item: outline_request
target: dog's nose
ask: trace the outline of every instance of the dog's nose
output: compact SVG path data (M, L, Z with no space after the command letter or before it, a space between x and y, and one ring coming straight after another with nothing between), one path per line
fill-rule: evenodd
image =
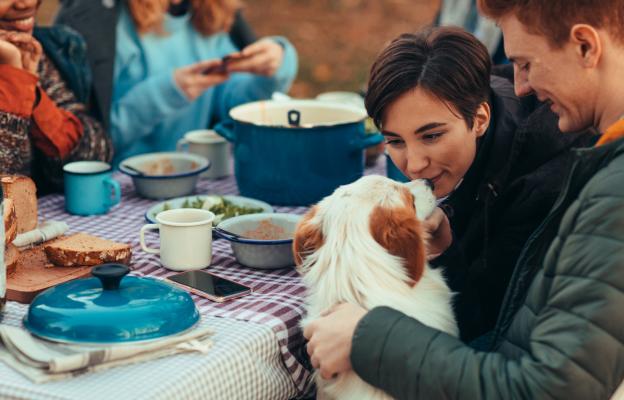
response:
M432 180L428 179L424 179L425 182L428 187L433 191L435 190L435 186Z

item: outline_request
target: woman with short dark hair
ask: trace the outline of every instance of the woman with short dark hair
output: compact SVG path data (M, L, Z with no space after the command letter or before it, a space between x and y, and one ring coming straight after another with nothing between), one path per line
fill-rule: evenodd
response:
M387 152L400 170L411 179L425 178L433 181L437 197L446 199L432 218L443 222L431 243L432 253L442 253L431 262L443 266L451 289L457 292L454 305L462 340L470 342L492 330L494 325L517 258L527 238L542 221L552 206L561 188L561 176L567 169L571 147L591 145L594 139L589 133L561 135L557 127L556 116L545 106L534 108L528 99L523 102L513 94L513 82L491 75L491 61L486 48L473 35L459 28L434 28L415 34L403 34L382 51L372 67L366 99L367 110L385 137Z
M560 175L561 191L554 206L529 238L515 264L515 271L499 315L491 344L486 351L476 351L450 336L388 307L378 307L369 311L348 303L341 304L308 325L304 333L312 363L325 379L353 369L364 381L398 399L623 399L624 391L624 255L624 107L622 71L624 67L624 0L479 0L480 9L499 24L504 35L507 54L514 64L517 95L535 94L558 116L558 126L564 136L584 128L599 132L600 138L593 147L575 150L569 168ZM544 146L539 144L528 149L539 153Z

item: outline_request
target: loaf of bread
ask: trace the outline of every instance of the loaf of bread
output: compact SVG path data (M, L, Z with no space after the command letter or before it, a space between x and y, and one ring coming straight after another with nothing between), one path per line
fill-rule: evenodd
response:
M11 244L17 235L17 219L14 204L11 199L4 199L4 207L3 214L5 233L5 245Z
M14 206L17 219L17 234L31 231L37 227L38 213L37 205L36 188L35 183L28 177L20 175L2 175L0 178L4 193L4 197L12 200Z
M5 261L7 276L8 276L15 272L19 260L20 252L16 246L9 244L5 250Z
M118 263L129 264L131 257L131 249L129 245L122 243L118 243L83 233L78 233L73 235L58 239L52 243L44 246L44 249L49 261L55 265L67 267L72 266L83 266L98 265L104 263Z

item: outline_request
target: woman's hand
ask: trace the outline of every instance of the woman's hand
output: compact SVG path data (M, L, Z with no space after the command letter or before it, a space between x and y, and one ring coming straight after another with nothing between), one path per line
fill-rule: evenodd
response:
M436 258L449 248L452 242L452 234L448 218L441 208L437 207L433 212L423 223L422 226L425 232L427 247L427 259L430 260Z
M20 69L22 68L21 53L18 48L9 42L0 38L0 64L7 64Z
M307 345L307 351L310 356L312 366L320 371L321 375L325 380L352 369L350 358L353 334L358 323L367 311L359 306L347 303L343 303L336 306L308 325L304 331L304 335L309 341Z
M21 32L5 31L0 31L0 63L9 64L17 68L23 69L35 75L38 75L38 69L43 50L39 42L30 34Z
M211 60L197 63L184 67L179 68L174 71L174 78L175 82L189 100L192 101L198 97L207 89L223 82L229 78L228 72L221 72L219 68L222 62L221 60Z
M247 72L259 75L268 76L273 76L278 70L282 63L284 55L284 49L280 44L270 39L261 39L244 48L240 53L232 54L227 65L227 72Z

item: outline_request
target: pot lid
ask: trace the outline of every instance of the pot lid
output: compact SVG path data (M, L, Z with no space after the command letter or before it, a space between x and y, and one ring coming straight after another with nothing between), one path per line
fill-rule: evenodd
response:
M119 343L140 341L154 339L179 333L191 328L199 319L199 313L190 295L183 290L155 279L125 276L130 271L127 266L119 264L103 264L92 269L93 278L81 279L61 284L44 291L34 299L24 319L24 326L33 334L51 340L65 342L96 343Z

